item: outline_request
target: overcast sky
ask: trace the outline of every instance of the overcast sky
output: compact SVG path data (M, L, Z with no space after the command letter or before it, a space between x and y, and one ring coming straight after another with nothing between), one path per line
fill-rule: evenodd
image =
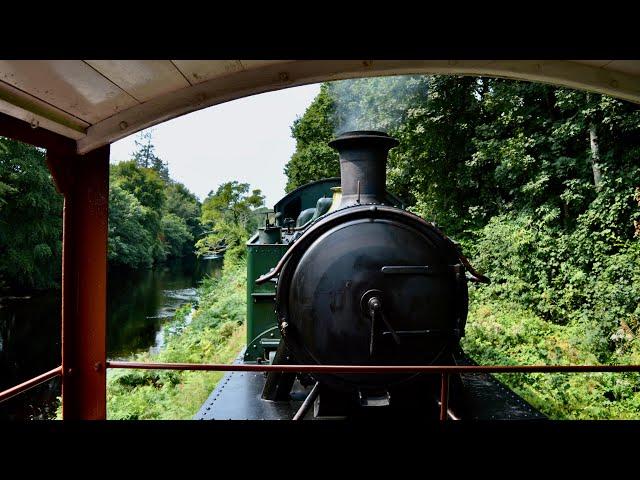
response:
M290 128L294 120L302 115L319 91L320 85L316 84L277 91L253 96L211 107L165 122L152 128L156 154L167 163L171 177L184 184L202 200L222 183L233 180L249 183L252 188L261 188L266 197L266 205L270 207L283 196L286 179L283 170L295 149L295 141L291 136ZM136 134L111 144L111 163L130 159L135 147Z

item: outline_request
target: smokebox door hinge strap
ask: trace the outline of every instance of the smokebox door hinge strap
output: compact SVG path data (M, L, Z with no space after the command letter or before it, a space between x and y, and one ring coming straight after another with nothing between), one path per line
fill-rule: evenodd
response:
M473 282L480 283L490 284L491 283L490 279L486 276L479 273L475 269L470 263L468 259L463 254L459 244L454 244L459 258L462 263L466 269L470 274L469 280Z

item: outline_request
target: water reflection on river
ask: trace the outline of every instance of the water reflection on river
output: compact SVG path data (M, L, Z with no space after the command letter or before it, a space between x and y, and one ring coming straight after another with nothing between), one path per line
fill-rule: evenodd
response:
M114 359L128 356L132 353L143 351L155 346L161 330L161 325L173 316L177 308L196 299L196 287L205 274L211 274L220 264L220 260L214 260L176 262L151 270L128 271L112 269L110 273L108 304L107 356Z
M221 265L221 259L198 260L191 258L172 262L151 270L110 269L108 281L107 332L107 356L111 359L124 358L134 353L157 348L162 341L162 325L173 317L175 310L184 304L196 301L196 288L205 275L215 275ZM0 298L0 391L48 370L60 364L60 291L51 291L18 298ZM0 405L0 420L12 419L49 418L55 415L56 397L60 395L60 379L55 379Z

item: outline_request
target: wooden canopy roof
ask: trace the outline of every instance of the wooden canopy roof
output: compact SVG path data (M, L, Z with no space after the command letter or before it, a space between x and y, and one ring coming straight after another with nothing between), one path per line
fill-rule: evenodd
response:
M454 74L490 76L547 83L602 93L640 104L640 60L555 60L551 61L515 60L310 60L297 61L277 60L0 60L0 112L69 138L76 142L77 153L82 154L169 119L216 104L259 93L305 84L349 78L401 74Z

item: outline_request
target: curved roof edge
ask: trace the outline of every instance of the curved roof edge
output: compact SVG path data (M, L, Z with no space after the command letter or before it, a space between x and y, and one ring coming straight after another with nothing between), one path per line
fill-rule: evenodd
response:
M605 94L640 104L640 76L610 70L576 61L537 61L523 60L503 61L421 61L415 60L383 61L323 61L296 61L237 72L170 93L163 95L131 108L89 127L84 138L78 140L78 153L84 153L170 119L210 106L247 96L301 85L350 78L406 74L453 74L495 77L546 83Z
M38 128L57 133L74 141L78 153L83 154L170 119L214 105L256 94L302 85L351 78L392 75L429 74L484 76L545 83L604 94L640 104L640 60L406 60L0 60L0 112Z

